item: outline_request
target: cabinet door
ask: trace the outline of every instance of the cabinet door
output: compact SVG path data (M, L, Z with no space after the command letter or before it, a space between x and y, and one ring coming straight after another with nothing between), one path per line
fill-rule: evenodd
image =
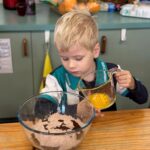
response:
M149 77L150 71L150 44L149 40L150 38L150 31L149 29L145 30L127 30L127 36L126 41L121 42L121 31L119 30L114 30L100 31L100 37L104 34L107 38L107 45L105 54L101 54L100 57L106 61L108 62L112 62L120 65L122 69L128 70L138 79L147 87L149 94L150 92L150 81ZM117 103L118 109L124 109L143 108L149 106L149 102L146 103L141 105L137 104L131 100L130 99L119 96L117 98Z
M42 75L44 60L45 53L44 38L44 31L42 32L32 32L31 34L32 42L33 58L33 68L34 84L34 93L37 94L39 93L40 84L41 78L42 80Z
M4 33L0 32L0 38L3 39L10 39L11 45L12 62L13 68L13 73L10 73L0 74L0 118L5 118L16 117L18 109L19 109L20 105L22 105L25 100L33 95L33 85L32 66L32 61L31 44L30 33L9 33ZM23 47L22 45L23 39L26 39L27 45L27 51L28 55L26 56L23 55Z
M38 94L39 92L40 84L42 77L44 61L46 49L45 43L43 42L45 42L44 31L42 32L32 32L32 40L33 48L32 46L33 52L33 64L34 72L33 70L34 80L34 93ZM49 43L50 41L49 48L49 53L51 60L52 68L56 68L59 64L60 66L60 59L57 52L56 48L54 47L53 36L53 32L51 32L50 35L50 39Z

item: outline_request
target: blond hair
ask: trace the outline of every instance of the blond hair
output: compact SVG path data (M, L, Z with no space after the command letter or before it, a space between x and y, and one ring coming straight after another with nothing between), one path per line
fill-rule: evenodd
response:
M65 14L61 17L58 20L55 27L54 36L54 42L56 46L59 50L66 51L68 51L70 47L71 47L75 44L78 44L88 50L93 50L93 49L98 41L98 31L96 23L94 19L91 15L87 10L74 10Z

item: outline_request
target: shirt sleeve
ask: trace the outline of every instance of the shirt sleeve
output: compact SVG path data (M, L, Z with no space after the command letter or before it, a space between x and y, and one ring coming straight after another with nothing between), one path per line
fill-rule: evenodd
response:
M49 92L52 91L63 91L56 78L50 74L48 75L47 75L46 79L45 86L41 91L41 93L45 94L43 95L48 95L54 97L56 97L57 101L58 99L57 103L60 103L61 99L61 95L59 93L55 92Z
M139 81L134 78L136 87L134 88L136 89L132 90L128 89L129 91L127 95L125 95L134 101L140 104L142 104L146 102L147 102L148 98L148 93L146 87Z

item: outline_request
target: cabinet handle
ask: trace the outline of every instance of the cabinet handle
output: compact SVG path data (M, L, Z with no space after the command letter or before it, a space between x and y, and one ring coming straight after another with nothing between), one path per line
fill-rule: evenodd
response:
M28 51L27 44L28 46L27 41L27 40L28 39L24 38L22 43L23 47L23 53L24 57L28 56Z
M101 44L100 42L101 48L101 54L104 54L106 51L107 39L107 37L106 36L102 36L101 39Z

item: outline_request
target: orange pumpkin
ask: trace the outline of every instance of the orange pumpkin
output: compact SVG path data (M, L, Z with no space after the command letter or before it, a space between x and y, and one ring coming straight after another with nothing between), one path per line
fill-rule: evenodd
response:
M60 5L59 3L58 10L61 14L62 14L66 13L65 8L65 3L63 1Z
M61 14L63 14L72 10L73 8L77 3L77 1L75 0L64 0L63 2L59 4L58 9Z
M100 5L98 3L94 2L88 2L87 5L88 8L91 13L95 13L99 11L100 9Z

